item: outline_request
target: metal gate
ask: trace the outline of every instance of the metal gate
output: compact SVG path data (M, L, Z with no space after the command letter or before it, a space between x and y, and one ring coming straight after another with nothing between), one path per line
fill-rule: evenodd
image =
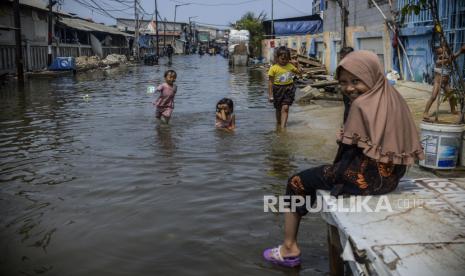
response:
M382 65L383 70L384 68L384 53L383 38L381 37L368 37L366 38L358 38L358 48L361 50L368 50L373 52L377 54Z

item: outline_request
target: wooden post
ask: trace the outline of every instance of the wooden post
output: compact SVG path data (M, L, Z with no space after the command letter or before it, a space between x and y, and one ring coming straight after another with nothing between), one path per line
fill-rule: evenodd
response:
M155 14L156 34L156 49L157 59L160 55L159 54L159 40L158 23L158 13L157 4L157 0L155 0Z
M271 33L272 37L270 38L274 38L274 1L272 0L271 3Z
M56 57L57 57L61 56L60 47L59 43L57 41L55 44L56 53Z
M32 71L33 64L32 63L32 51L31 46L29 41L26 41L26 70L28 71Z
M138 61L139 59L139 43L138 45L139 37L139 24L137 6L137 0L135 0L134 3L135 23L134 21L135 31L135 36L133 41L134 55L135 60Z
M165 52L166 50L166 16L164 19L163 35L163 45Z
M15 59L17 75L17 78L19 83L24 83L23 60L22 52L21 33L20 11L19 2L19 0L15 0L14 3L14 13L15 35L16 46Z
M343 261L341 257L342 251L342 247L340 241L339 233L337 227L327 224L328 228L328 246L329 256L330 276L337 276L344 275L344 265Z
M53 28L53 11L52 13L53 6L53 2L54 1L50 0L49 1L48 10L49 8L48 15L48 55L47 64L49 67L52 63L52 48Z

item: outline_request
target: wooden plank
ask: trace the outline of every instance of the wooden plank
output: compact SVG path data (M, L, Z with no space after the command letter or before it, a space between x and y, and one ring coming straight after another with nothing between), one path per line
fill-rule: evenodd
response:
M337 276L344 275L344 265L343 261L341 257L342 251L338 229L330 224L327 224L327 230L328 228L327 236L328 246L329 260L330 276Z
M315 58L299 54L298 57L304 58L317 62L321 63L320 60L319 60Z
M320 69L321 70L317 70L304 72L304 74L312 75L316 75L325 74L326 72L326 70Z
M297 59L298 62L303 64L317 67L321 67L323 65L320 62L314 61L307 58L306 58L299 56Z
M336 81L323 81L321 82L316 82L312 84L311 85L311 86L316 88L325 87L331 85L336 85L340 82Z
M324 67L312 67L308 68L302 68L301 67L302 71L307 72L319 71L323 70L326 71L326 68Z
M328 77L330 76L326 75L312 74L310 74L311 76L311 78L315 79L324 80L328 80Z

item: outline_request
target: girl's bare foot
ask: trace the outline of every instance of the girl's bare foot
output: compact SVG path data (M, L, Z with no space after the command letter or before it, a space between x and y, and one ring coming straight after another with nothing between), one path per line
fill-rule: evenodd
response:
M424 113L423 116L423 121L428 122L432 122L431 117L427 114L429 113Z
M284 243L281 247L281 255L284 257L289 257L300 256L301 252L297 244L293 244L288 246L285 244Z

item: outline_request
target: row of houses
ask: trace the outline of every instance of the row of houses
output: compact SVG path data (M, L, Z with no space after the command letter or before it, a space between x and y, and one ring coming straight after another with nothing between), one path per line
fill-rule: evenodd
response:
M73 14L59 11L54 8L53 13L52 28L53 32L52 37L52 54L54 57L61 56L71 56L75 57L97 55L104 57L109 54L126 54L130 53L130 44L133 36L115 28L80 18ZM26 71L34 71L43 69L47 67L48 45L48 28L49 24L48 15L48 8L44 1L37 0L20 0L21 38L22 42L24 66ZM15 45L14 18L13 5L11 1L0 1L0 12L2 16L0 18L0 39L0 73L15 71Z
M418 15L408 15L403 22L398 21L400 11L410 0L375 0L381 13L371 0L353 0L344 1L348 12L347 25L345 32L347 46L352 47L356 50L371 50L377 54L386 72L393 70L404 73L404 79L430 83L433 77L434 57L432 51L433 45L436 41L433 35L433 18L428 10L421 11ZM287 28L293 32L284 35L277 32L276 23L280 21L275 19L275 32L271 33L265 22L265 29L268 35L274 35L273 38L263 40L263 56L268 62L273 58L273 47L284 46L297 50L302 54L314 55L319 58L329 72L333 74L339 60L338 54L342 44L341 39L342 30L341 17L341 9L337 0L312 0L314 17L301 18L309 24L313 21L321 20L322 28L308 29L306 33L299 32L298 28ZM445 34L451 47L456 52L465 42L465 0L438 0L439 16L440 16ZM399 28L396 35L387 26L383 15L393 20ZM394 35L398 36L405 47L405 53L393 41ZM297 25L303 23L292 23L296 18L282 19L288 26ZM464 71L465 56L461 56L458 60L459 67Z
M117 18L115 27L93 22L89 19L80 18L74 14L59 10L55 5L52 12L52 57L60 56L73 57L97 55L103 58L110 54L117 54L130 55L134 54L134 43L135 23L134 19ZM191 23L160 21L158 25L152 20L138 20L140 36L137 42L140 47L140 56L147 52L154 52L157 38L161 49L170 44L174 45L176 53L182 53L194 43L209 43L213 41L224 39L226 32L207 26L202 26ZM40 0L19 0L20 6L21 34L24 67L25 71L37 71L47 68L49 12L46 1ZM0 74L15 71L15 39L13 1L0 1ZM158 29L158 36L155 35Z
M226 43L227 31L218 29L214 27L201 25L193 21L189 23L179 22L175 22L164 20L158 21L158 25L154 20L139 20L139 31L141 35L139 41L140 46L145 50L142 51L156 51L157 40L158 38L158 47L163 49L169 44L173 46L176 53L181 54L186 52L191 46L203 43ZM128 33L134 34L135 30L135 24L134 19L122 18L116 18L116 26L118 30Z

